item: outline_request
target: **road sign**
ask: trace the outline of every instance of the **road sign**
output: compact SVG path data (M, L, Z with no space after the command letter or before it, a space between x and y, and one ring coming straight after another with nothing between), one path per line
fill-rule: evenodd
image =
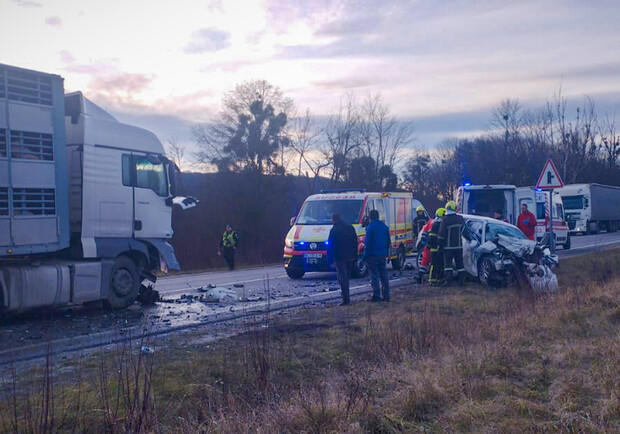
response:
M536 188L545 189L551 189L562 188L564 185L560 175L552 160L548 159L544 167L536 185Z

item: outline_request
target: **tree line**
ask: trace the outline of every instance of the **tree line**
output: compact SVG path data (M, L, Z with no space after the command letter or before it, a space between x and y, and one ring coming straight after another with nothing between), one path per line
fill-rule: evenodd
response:
M356 187L371 190L408 190L431 211L453 197L457 187L466 182L477 184L513 184L521 186L534 184L547 158L553 158L566 183L595 182L614 185L620 182L620 137L617 132L614 116L598 113L594 101L587 97L576 109L569 109L569 102L559 89L542 107L527 110L516 99L506 99L491 112L486 131L474 138L447 139L438 146L429 149L415 142L415 126L413 121L398 118L378 93L359 100L354 94L346 94L331 114L316 116L308 110L299 111L292 100L273 84L260 80L240 84L224 95L220 115L211 122L194 127L192 131L198 150L191 157L206 173L185 174L184 193L198 197L201 201L199 208L175 215L175 236L173 241L183 266L191 268L209 268L220 264L215 251L224 225L231 222L241 235L240 262L250 264L270 263L280 260L283 239L288 229L288 221L298 210L305 197L324 188ZM168 145L169 156L181 166L184 162L185 150L173 140Z

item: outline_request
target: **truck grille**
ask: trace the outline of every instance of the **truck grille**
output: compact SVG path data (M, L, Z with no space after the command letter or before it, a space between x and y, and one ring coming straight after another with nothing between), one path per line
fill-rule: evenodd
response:
M0 157L6 157L7 155L6 136L6 130L4 129L0 129Z
M13 213L17 216L42 215L55 215L55 193L54 189L44 189L24 188L22 189L13 189Z
M8 188L4 187L0 187L0 216L7 216L9 212L8 193Z
M53 136L48 134L11 130L11 158L22 159L52 161L53 159Z

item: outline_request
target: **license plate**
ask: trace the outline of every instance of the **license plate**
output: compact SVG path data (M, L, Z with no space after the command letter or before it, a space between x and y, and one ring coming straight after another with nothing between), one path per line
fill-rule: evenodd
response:
M306 253L308 254L304 254L304 258L307 259L322 259L323 255L324 254L318 253Z

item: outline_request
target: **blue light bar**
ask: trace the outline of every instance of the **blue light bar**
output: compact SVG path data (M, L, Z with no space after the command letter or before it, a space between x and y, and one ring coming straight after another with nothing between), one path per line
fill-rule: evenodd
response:
M472 185L471 184L471 183L468 182L463 185L467 187Z

